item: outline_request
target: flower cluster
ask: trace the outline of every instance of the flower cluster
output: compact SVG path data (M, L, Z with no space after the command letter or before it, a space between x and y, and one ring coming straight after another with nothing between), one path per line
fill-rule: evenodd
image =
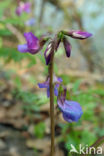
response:
M69 57L70 57L71 53L71 45L67 38L66 39L66 35L76 39L80 39L82 40L92 36L92 34L87 32L77 31L71 31L67 32L63 31L60 31L56 37L55 36L54 41L49 37L48 36L46 37L47 36L42 37L39 39L31 32L24 33L24 36L27 42L27 43L23 45L19 45L18 48L19 51L23 53L30 52L28 53L34 54L38 53L43 47L47 40L48 41L49 41L48 45L44 53L44 56L46 61L46 65L48 65L50 62L51 56L53 51L57 51L57 49L58 49L61 42L63 42L64 48L65 48L66 56Z
M18 51L22 52L20 53L25 53L29 52L31 54L35 54L39 52L48 41L48 44L46 49L44 53L45 61L46 61L46 65L49 65L50 63L52 54L56 52L59 47L60 43L62 42L64 46L67 58L71 56L71 45L67 38L67 36L71 37L71 38L83 40L84 39L91 37L92 35L91 33L73 30L71 31L61 31L57 34L56 34L54 38L51 38L48 34L47 36L45 35L39 38L38 38L31 32L24 33L24 36L26 40L26 43L18 46ZM59 97L57 99L58 108L59 107L62 113L65 120L69 122L77 122L80 118L83 113L80 104L74 101L70 101L66 100L66 89L63 90L60 95L59 88L61 84L62 86L62 79L54 75L53 78L54 92L55 96ZM50 77L48 76L46 81L43 83L38 83L39 88L46 88L47 90L47 97L51 96L50 95Z
M79 120L83 113L80 104L74 101L70 101L66 100L66 88L62 90L60 95L59 92L59 88L62 84L62 79L60 77L56 77L55 74L53 77L54 91L55 96L57 96L57 103L59 108L63 115L63 118L68 122L77 122ZM47 90L47 97L50 97L50 89L49 85L50 79L48 76L47 79L44 83L38 83L39 88L46 88Z
M71 56L71 45L67 38L67 36L71 37L71 38L83 40L92 36L92 34L87 32L85 32L78 30L73 30L69 31L68 32L66 31L60 31L58 35L57 36L56 50L57 50L61 42L63 42L64 48L65 48L66 56L69 57Z
M17 8L16 9L16 13L19 17L23 12L30 13L31 9L31 3L28 2L24 3L25 2L20 2Z

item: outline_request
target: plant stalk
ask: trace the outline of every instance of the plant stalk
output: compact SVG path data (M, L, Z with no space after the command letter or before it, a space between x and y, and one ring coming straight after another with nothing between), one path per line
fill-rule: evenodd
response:
M51 129L51 152L50 156L54 156L55 149L54 144L54 139L55 131L54 116L54 88L53 79L54 65L54 42L53 45L53 50L52 48L53 51L52 52L51 59L49 67L49 71L50 81L50 115Z

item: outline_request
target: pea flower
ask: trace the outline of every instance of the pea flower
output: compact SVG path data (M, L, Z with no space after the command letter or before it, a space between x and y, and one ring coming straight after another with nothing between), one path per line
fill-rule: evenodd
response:
M56 77L54 74L53 78L54 88L54 92L55 96L58 96L58 89L61 83L62 83L62 79L60 77ZM38 83L39 88L46 88L47 90L47 97L50 97L50 86L49 88L50 79L48 76L47 79L44 83Z
M57 102L58 106L61 111L63 115L63 117L67 122L71 123L72 122L76 122L81 118L82 114L83 114L82 109L79 103L78 103L74 101L72 101L66 100L66 89L64 89L61 94L62 95L59 95Z
M22 45L18 45L18 51L22 52L20 53L25 53L30 52L28 53L34 54L38 53L40 50L40 48L41 50L45 42L44 38L41 38L40 40L31 32L26 32L28 33L24 33L24 36L27 42L27 43Z
M30 13L31 9L31 3L27 2L26 3L22 2L20 2L18 7L16 9L16 13L19 17L22 13L23 12Z

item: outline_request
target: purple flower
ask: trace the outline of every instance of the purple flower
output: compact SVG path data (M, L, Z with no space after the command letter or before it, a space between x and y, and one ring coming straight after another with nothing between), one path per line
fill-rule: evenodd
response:
M23 7L24 12L29 13L30 13L31 9L31 3L27 2L25 3L24 4L24 9Z
M54 88L54 92L55 96L58 96L58 89L62 81L63 80L59 77L56 77L55 74L53 78ZM46 81L43 83L38 83L39 88L46 88L47 90L47 97L50 97L50 87L49 86L50 78L48 77Z
M41 45L40 47L40 42L38 38L35 36L34 35L32 32L27 32L29 33L24 33L24 36L27 42L27 43L22 45L18 45L18 51L22 52L23 53L30 52L28 53L35 54L39 52L39 51L42 47Z
M35 19L33 18L31 18L24 23L28 26L33 26L35 23Z
M71 53L71 44L69 42L66 38L65 36L63 39L63 42L66 53L66 56L69 57L70 57Z
M70 101L66 100L66 89L64 89L64 90L58 98L57 103L58 103L58 107L59 107L63 115L63 118L68 122L76 122L81 118L82 114L83 114L82 109L79 103L78 103L74 101Z
M19 16L22 14L23 10L21 7L17 7L16 10L16 14Z
M76 39L80 39L81 40L91 37L93 35L91 33L85 32L78 30L71 30L73 31L65 32L64 33L64 34Z
M31 9L31 3L27 2L26 3L22 2L20 2L18 7L16 9L16 13L19 17L22 13L23 12L30 13Z

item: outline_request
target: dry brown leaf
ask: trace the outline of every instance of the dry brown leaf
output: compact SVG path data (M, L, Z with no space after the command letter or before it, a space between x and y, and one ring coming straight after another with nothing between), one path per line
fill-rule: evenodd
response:
M48 102L47 104L45 104L40 107L40 111L45 112L49 112L50 110L50 106Z
M43 150L49 148L50 146L50 140L45 138L46 139L39 139L31 140L27 140L27 141L26 145L30 148L35 148L39 150Z
M55 156L64 156L64 154L62 150L60 149L58 148L60 147L56 147L55 152Z
M46 134L50 134L50 118L48 118L44 121L46 129L45 130Z
M8 131L3 131L5 132L0 132L0 138L4 138L10 135Z
M8 108L8 109L2 106L0 109L0 123L10 124L17 128L20 128L25 125L28 125L28 121L24 118L26 117L21 117L23 116L23 112L21 108L21 103L17 103L15 104Z

